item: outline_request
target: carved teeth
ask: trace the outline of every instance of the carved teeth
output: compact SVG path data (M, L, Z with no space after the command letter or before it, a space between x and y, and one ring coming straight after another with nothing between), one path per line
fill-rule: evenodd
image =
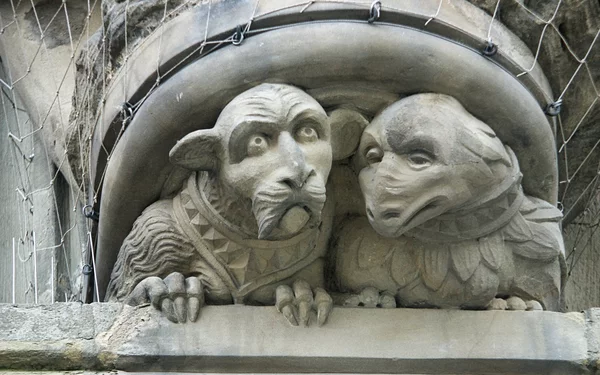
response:
M310 215L306 211L306 210L298 206L294 206L287 211L280 220L279 227L284 233L291 235L299 232L306 224L310 220Z

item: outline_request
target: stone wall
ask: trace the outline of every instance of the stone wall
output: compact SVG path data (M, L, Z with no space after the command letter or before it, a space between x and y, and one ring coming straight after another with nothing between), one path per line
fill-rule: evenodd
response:
M17 93L3 87L0 109L0 196L0 216L2 220L0 227L0 303L46 303L79 299L81 294L83 253L87 245L81 212L81 204L77 199L77 191L72 189L58 171L47 152L47 147L24 105ZM0 79L8 82L6 67L0 66Z
M598 196L579 217L563 231L567 256L567 268L570 272L565 291L565 307L567 311L580 311L595 306L600 306L600 260L600 196Z
M54 214L52 195L52 189L47 188L55 167L49 164L44 151L45 147L39 133L22 140L17 139L33 131L34 127L18 96L14 95L3 87L0 111L0 176L0 216L3 220L0 230L0 302L13 302L13 282L15 286L14 301L18 303L36 303L35 290L36 284L35 269L37 269L37 287L38 301L47 303L51 301L52 269L51 263L55 262L53 250L41 250L34 254L34 232L37 249L52 246L55 240L57 218ZM13 248L14 252L14 273L13 270ZM6 80L6 73L1 78Z

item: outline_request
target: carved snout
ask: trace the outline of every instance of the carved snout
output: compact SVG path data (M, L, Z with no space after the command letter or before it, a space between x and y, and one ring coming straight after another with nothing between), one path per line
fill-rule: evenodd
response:
M316 176L316 170L307 164L304 152L299 146L289 133L285 132L279 136L279 156L281 159L282 166L279 171L280 177L276 180L294 190L298 190L302 188L310 177Z
M387 237L396 237L399 228L402 224L401 220L402 216L402 211L399 207L389 208L382 207L371 202L367 201L366 206L366 211L367 217L373 228L381 235Z
M407 201L394 197L397 199L387 199L383 201L366 197L366 214L373 228L381 235L387 237L397 237L403 234L407 231L445 212L447 205L447 199L443 196L432 194L423 194L423 196L417 196Z
M394 219L400 218L402 213L401 209L389 209L384 211L376 209L375 206L367 205L366 212L369 220L380 222L378 221L388 221Z
M288 177L279 178L279 182L287 186L293 190L298 190L302 189L310 177L315 176L316 174L315 170L307 167L303 170Z

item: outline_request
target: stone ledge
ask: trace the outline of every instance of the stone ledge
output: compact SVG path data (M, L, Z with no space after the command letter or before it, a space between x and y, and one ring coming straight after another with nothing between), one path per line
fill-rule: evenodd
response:
M586 319L587 328L588 354L589 367L596 370L596 375L600 375L600 308L594 308L596 309L591 309L584 312Z
M133 308L116 304L59 304L51 306L21 307L0 304L0 369L23 370L92 370L153 371L293 373L328 372L346 373L451 374L579 374L597 370L600 308L584 313L455 311L404 309L383 310L335 308L325 327L293 328L271 307L227 306L210 306L203 309L198 323L172 324L152 308Z

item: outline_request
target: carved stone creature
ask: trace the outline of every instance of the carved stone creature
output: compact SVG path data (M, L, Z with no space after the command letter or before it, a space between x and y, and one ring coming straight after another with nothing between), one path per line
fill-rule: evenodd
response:
M439 94L417 94L398 101L380 113L364 131L357 155L361 168L359 179L366 205L367 220L363 217L351 219L337 236L336 259L336 275L341 291L358 293L369 286L384 292L382 302L390 292L401 306L479 309L558 309L563 275L564 251L559 222L561 214L552 204L523 194L520 182L522 177L515 154L499 140L488 126L468 113L455 98Z
M292 324L308 324L311 309L316 309L318 324L324 323L332 307L332 300L324 290L323 259L330 233L331 215L325 205L325 187L332 161L329 120L324 110L312 97L292 86L277 84L262 84L239 95L224 108L213 128L193 132L182 139L171 150L170 156L172 163L194 171L179 193L172 199L158 201L147 208L136 221L131 232L122 245L107 291L107 301L122 300L133 305L150 302L174 322L195 321L205 300L215 304L239 303L256 304L275 304Z

